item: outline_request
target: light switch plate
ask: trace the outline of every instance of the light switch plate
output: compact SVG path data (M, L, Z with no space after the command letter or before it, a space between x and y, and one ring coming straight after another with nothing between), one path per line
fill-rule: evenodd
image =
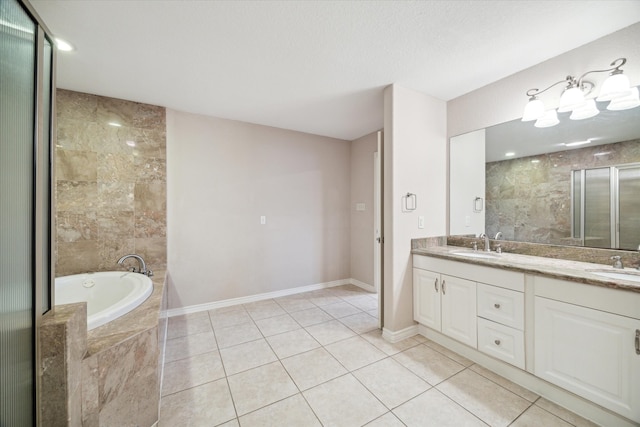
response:
M260 219L260 223L261 225L265 225L266 223L266 216L261 216Z
M418 228L420 229L424 229L425 225L425 217L423 216L419 216L418 219Z

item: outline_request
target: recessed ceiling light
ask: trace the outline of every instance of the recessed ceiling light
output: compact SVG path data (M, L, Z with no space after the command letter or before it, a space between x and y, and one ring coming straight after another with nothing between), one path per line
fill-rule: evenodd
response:
M121 127L122 125L116 122L108 122L108 125L115 127Z
M505 152L505 157L510 157L515 156L515 152L507 152L506 154Z
M588 139L588 140L572 142L570 143L564 143L565 146L570 147L582 145L588 144L592 141Z
M55 44L58 50L62 51L67 52L75 50L73 46L69 43L59 38L55 38Z

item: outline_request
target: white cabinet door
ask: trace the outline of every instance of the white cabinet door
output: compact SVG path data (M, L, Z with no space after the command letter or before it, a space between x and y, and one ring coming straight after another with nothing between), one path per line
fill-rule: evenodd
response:
M433 329L440 331L441 327L440 285L440 274L425 270L414 268L413 273L414 315L414 320Z
M640 327L640 320L539 297L535 297L535 375L549 381L635 421L640 421L640 356L637 352L635 340Z
M476 289L476 283L471 281L450 276L445 275L441 275L442 282L441 287L442 333L451 337L472 347L477 348Z

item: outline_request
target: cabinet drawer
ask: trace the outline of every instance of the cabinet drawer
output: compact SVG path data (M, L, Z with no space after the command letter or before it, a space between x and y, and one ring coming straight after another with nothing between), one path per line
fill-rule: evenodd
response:
M478 316L521 330L524 330L524 293L510 290L489 285L478 283L477 287L478 305L477 310Z
M478 350L511 364L521 369L525 369L524 332L482 318L478 318Z

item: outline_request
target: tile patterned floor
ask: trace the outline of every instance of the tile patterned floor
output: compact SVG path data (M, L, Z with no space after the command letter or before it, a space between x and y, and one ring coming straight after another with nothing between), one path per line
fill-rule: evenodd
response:
M347 285L221 309L169 318L159 427L268 426L280 427L329 426L438 426L586 427L595 425L419 335L394 344L386 342L377 328L377 295L368 293L355 286Z

